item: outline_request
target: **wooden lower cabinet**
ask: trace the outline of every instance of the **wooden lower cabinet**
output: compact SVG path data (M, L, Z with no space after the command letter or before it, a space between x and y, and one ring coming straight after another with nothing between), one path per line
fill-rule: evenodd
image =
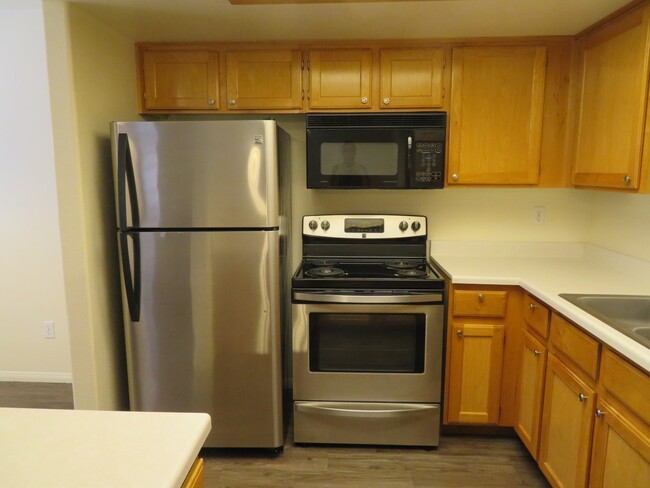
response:
M644 488L650 486L650 426L623 413L625 407L615 407L613 403L600 399L597 405L589 488Z
M451 347L451 369L449 381L448 419L449 423L494 424L498 423L500 402L504 344L504 325L496 324L468 324L454 323Z
M542 408L547 352L546 347L528 331L523 331L522 352L522 357L517 386L517 412L515 426L515 430L526 447L533 457L537 459L539 447L539 438Z
M587 486L589 460L595 401L595 391L575 372L568 367L558 357L549 352L546 378L542 420L541 441L538 464L552 486L566 488L579 488Z
M182 488L204 488L204 462L202 458L197 458L190 470L181 487Z

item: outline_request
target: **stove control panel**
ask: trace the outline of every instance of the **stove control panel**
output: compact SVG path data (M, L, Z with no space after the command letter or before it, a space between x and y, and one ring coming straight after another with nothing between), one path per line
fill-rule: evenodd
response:
M312 215L303 217L303 235L310 236L351 239L394 239L418 236L427 237L427 219L423 216L401 215L367 215L363 214L349 215L340 215Z

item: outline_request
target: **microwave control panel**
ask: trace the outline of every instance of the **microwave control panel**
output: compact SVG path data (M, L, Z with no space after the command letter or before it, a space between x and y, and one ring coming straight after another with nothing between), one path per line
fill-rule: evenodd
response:
M415 141L414 146L415 152L410 177L412 188L442 188L444 183L444 162L445 158L444 149L444 142L438 141Z

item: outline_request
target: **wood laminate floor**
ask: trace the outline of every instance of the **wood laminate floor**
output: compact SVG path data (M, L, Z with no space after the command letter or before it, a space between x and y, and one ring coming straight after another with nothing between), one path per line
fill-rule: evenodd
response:
M391 448L332 446L294 446L290 427L284 449L280 455L258 450L203 449L201 455L205 461L205 488L421 488L548 487L547 482L519 440L514 437L499 437L448 435L442 436L438 448L430 451L416 448ZM0 407L51 408L72 408L72 385L59 384L0 382Z

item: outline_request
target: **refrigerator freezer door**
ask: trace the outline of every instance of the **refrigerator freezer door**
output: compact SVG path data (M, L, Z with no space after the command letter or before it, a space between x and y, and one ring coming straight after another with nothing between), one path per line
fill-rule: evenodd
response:
M210 232L139 232L141 287L139 302L139 322L133 322L127 306L125 312L131 410L152 411L206 412L211 415L213 427L204 447L278 447L282 445L282 424L278 231Z
M117 122L112 124L112 138L118 211L118 225L123 231L127 228L157 229L168 228L266 228L279 226L276 121L256 121ZM135 201L138 206L135 212L131 207ZM138 214L139 222L132 217Z

